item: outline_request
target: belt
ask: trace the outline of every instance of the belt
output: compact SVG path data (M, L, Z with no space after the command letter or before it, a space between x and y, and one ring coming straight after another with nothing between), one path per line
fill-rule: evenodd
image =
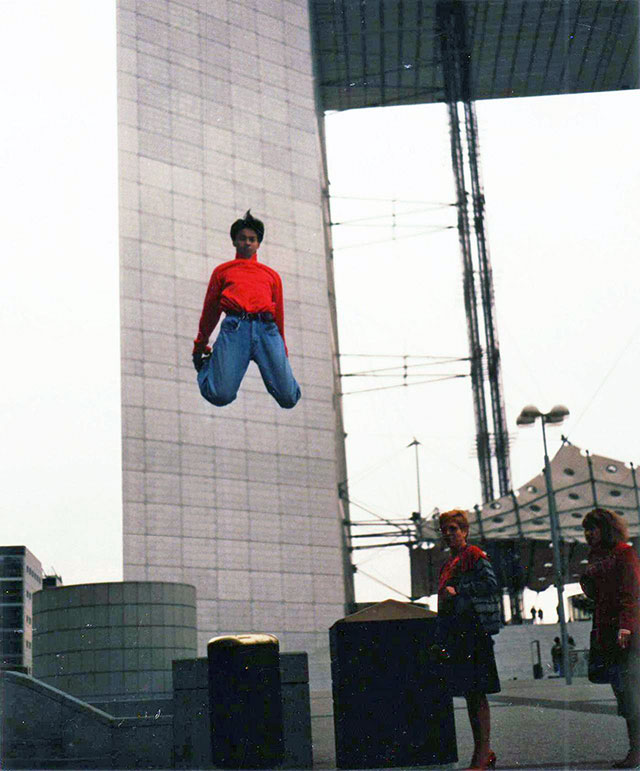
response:
M268 322L274 321L274 315L270 312L249 313L245 311L225 310L226 315L248 320L258 320Z

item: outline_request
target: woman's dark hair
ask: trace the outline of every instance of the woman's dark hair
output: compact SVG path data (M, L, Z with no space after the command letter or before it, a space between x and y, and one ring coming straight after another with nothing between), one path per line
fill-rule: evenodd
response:
M265 227L262 221L252 216L250 211L248 209L243 218L237 220L231 225L230 232L231 240L235 241L236 236L240 230L247 228L252 230L257 234L259 244L263 241Z
M608 547L614 546L617 543L627 541L629 536L627 525L621 516L610 510L598 507L587 513L582 522L582 527L587 528L595 526L600 529L602 537L602 545Z
M469 523L467 511L456 509L439 514L439 527L440 529L447 521L456 523L464 533L469 533Z

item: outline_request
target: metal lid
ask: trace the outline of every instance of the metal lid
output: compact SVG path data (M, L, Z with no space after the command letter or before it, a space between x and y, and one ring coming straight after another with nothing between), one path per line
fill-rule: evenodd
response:
M217 636L208 641L208 646L212 645L228 647L234 647L246 645L279 644L278 638L275 635L263 633L254 633L250 634L228 635Z

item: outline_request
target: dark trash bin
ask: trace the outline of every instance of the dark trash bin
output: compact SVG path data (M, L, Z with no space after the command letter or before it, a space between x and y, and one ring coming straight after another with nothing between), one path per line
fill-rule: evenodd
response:
M330 631L336 758L336 767L348 769L442 765L458 761L452 697L447 692L446 674L435 614L415 605L388 600L335 623Z
M225 635L211 639L207 646L209 677L209 700L213 765L218 767L236 769L271 768L282 763L284 754L282 700L278 641L275 636L266 634Z

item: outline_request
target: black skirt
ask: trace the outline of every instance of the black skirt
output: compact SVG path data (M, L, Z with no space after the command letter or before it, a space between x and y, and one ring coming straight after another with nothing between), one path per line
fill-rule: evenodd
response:
M493 638L483 629L475 612L470 607L459 612L439 613L439 623L441 631L441 642L448 655L447 664L447 672L448 690L452 696L466 696L473 693L487 694L498 693L501 689L495 658Z

